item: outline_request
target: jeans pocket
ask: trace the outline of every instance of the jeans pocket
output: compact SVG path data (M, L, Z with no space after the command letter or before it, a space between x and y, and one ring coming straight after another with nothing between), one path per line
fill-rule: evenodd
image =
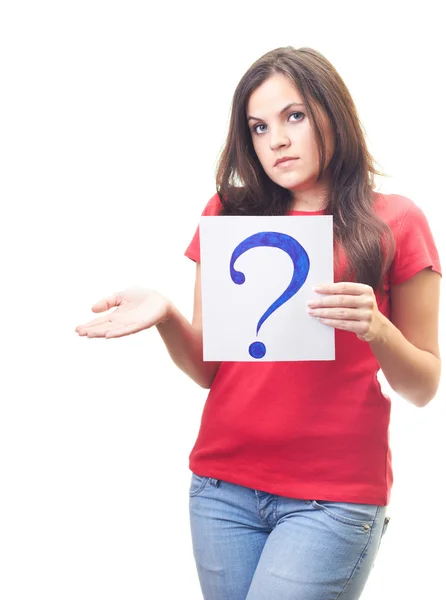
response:
M205 488L206 484L209 479L209 477L202 476L192 473L191 482L189 492L190 498L197 495Z
M335 520L350 525L363 528L365 530L369 530L372 526L377 516L379 507L375 505L340 502L316 500L312 500L312 506L318 510L322 510L329 516Z

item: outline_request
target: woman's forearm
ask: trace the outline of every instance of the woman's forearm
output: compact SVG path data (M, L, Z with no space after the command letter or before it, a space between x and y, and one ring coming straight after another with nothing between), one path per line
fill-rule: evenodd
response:
M435 396L439 384L441 369L441 360L430 352L419 349L407 340L397 327L392 322L382 315L382 324L379 334L376 339L370 342L370 346L389 384L394 391L418 407L424 407Z
M164 321L156 325L159 332L174 363L185 373L203 388L210 388L212 382L218 369L220 363L216 362L207 362L203 361L203 349L202 332L192 326L189 322L178 310L174 305L171 305L168 318Z

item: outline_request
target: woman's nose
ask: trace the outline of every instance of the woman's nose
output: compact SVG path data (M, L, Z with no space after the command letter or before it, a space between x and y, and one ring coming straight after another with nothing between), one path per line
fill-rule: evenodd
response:
M285 147L289 145L289 139L285 132L282 128L278 128L271 131L270 138L270 146L271 150L275 150L281 147L285 146Z

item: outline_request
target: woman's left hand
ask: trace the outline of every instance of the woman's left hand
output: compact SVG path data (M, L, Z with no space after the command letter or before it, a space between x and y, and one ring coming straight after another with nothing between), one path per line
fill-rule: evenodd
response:
M323 296L308 302L308 312L322 323L337 328L355 333L360 340L371 342L379 338L385 323L387 319L378 309L374 292L372 287L365 284L350 282L340 282L336 283L319 285L312 289Z

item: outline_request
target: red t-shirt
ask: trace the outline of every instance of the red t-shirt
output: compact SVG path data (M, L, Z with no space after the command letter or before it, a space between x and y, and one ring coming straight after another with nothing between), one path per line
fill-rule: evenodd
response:
M211 386L203 412L198 437L190 455L190 469L198 475L215 478L282 496L310 500L321 500L387 505L393 479L388 435L391 401L381 390L377 377L379 365L367 342L359 340L354 333L335 329L336 360L330 361L256 362L222 362ZM396 255L385 279L385 296L377 295L379 309L385 316L390 317L389 290L393 285L402 283L427 266L440 273L439 256L427 221L422 211L409 199L400 195L375 193L375 211L390 227L396 239ZM184 255L195 261L200 261L199 227ZM219 215L221 204L216 193L207 204L202 215ZM308 212L290 211L290 215L323 214L323 211Z

